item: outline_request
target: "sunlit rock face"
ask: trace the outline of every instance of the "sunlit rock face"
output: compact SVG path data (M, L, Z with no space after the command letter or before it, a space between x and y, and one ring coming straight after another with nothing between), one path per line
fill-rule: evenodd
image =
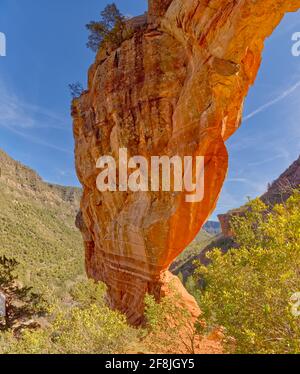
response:
M138 324L143 321L144 297L147 292L159 299L168 277L166 273L170 264L194 238L215 207L228 169L228 156L224 142L237 130L241 123L244 98L255 79L260 64L264 41L278 24L285 12L297 10L300 6L300 0L266 0L262 1L238 0L154 0L149 2L148 25L138 28L131 39L123 42L119 49L111 51L101 49L89 71L88 90L81 97L73 102L75 149L77 173L84 189L81 205L80 227L83 234L86 251L86 266L89 277L106 282L108 289L108 300L111 306L125 312L131 323ZM97 159L103 155L111 155L118 161L119 148L127 148L129 156L142 155L149 159L153 156L205 156L205 192L202 202L186 203L186 192L98 192L96 182L99 171L96 167Z

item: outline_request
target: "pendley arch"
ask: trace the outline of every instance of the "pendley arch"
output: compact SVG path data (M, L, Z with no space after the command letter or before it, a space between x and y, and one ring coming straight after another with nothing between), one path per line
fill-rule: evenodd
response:
M265 39L270 36L285 14L300 9L300 1L276 0L255 1L250 0L149 0L148 26L138 30L132 39L123 42L117 51L100 50L93 65L89 71L88 91L73 103L75 148L77 173L84 189L80 213L77 223L83 234L86 252L86 267L89 276L107 283L109 305L125 313L132 324L140 324L143 320L144 298L146 293L153 294L157 299L169 292L168 285L172 279L191 310L196 310L195 303L168 271L169 266L194 238L215 207L227 173L228 157L225 142L239 127L242 121L243 103L250 87L254 83L260 64ZM205 156L205 187L204 198L200 203L187 204L182 193L173 194L158 192L98 192L96 186L97 171L96 160L102 155L110 154L117 159L117 151L122 147L127 148L130 155L142 155L146 157L166 155ZM114 63L118 53L118 66Z

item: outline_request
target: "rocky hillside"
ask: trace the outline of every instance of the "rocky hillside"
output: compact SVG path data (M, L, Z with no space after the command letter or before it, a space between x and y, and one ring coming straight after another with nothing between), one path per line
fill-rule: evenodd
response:
M67 187L46 183L41 178L35 171L10 158L4 151L0 149L0 182L2 187L7 192L12 192L17 195L30 197L34 200L48 204L52 206L57 206L65 202L73 212L77 211L80 203L81 193L81 188Z
M175 274L177 275L182 272L182 270L185 264L189 262L191 259L195 257L205 248L212 242L215 240L216 234L210 233L205 230L205 228L203 228L198 234L192 243L179 255L171 265L170 267L170 271Z
M260 197L263 202L267 205L271 207L277 203L281 203L287 200L290 195L294 189L300 186L300 156L294 163L277 178L274 182L269 185L267 192ZM228 237L232 235L230 228L230 221L233 216L243 214L243 212L246 208L243 206L237 209L232 210L225 214L219 215L218 217L221 224L222 230L223 235Z
M277 203L281 203L287 200L290 195L292 190L300 186L300 155L299 158L277 179L273 183L269 185L267 192L261 196L262 201L263 201L268 205L273 205Z
M33 285L36 289L43 289L47 287L56 293L63 293L70 283L78 278L84 276L84 268L83 249L81 237L74 223L81 195L81 190L77 188L59 186L45 183L34 171L9 157L6 153L0 150L0 168L1 172L0 183L0 254L17 259L20 264L20 277L23 282L29 285Z
M221 232L221 226L219 222L215 221L209 221L203 226L203 230L204 230L208 233L214 235L220 234Z

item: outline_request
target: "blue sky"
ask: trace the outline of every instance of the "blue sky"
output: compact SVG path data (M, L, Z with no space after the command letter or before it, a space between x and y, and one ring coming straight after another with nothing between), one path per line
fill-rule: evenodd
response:
M68 84L77 81L86 84L87 70L95 57L86 47L87 34L84 25L95 18L109 1L97 0L1 0L0 31L6 33L7 43L7 57L0 57L0 147L6 151L13 157L35 169L45 180L61 184L74 185L78 184L74 169L72 123L70 116L70 100ZM247 99L245 109L245 119L241 128L227 143L230 156L230 164L229 173L216 211L213 216L239 206L245 202L248 196L254 197L264 192L268 183L276 178L290 164L299 156L300 142L300 57L293 57L291 51L293 33L300 31L300 12L287 15L279 27L267 42L263 62L258 78ZM115 2L125 15L138 15L146 10L147 0L136 1L120 0Z

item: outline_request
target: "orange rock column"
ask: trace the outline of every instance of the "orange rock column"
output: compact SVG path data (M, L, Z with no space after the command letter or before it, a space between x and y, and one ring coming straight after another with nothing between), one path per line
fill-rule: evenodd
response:
M93 65L89 71L88 91L73 103L75 150L77 173L84 190L81 205L81 213L77 223L83 234L86 251L86 265L88 276L108 284L108 300L111 306L125 313L131 323L138 324L143 321L144 295L151 292L158 300L165 288L167 268L194 238L214 209L227 173L228 159L225 142L240 126L244 99L256 76L260 63L264 40L278 24L286 11L296 11L300 6L300 0L290 1L277 0L254 1L244 0L238 1L158 0L149 2L149 26L136 32L132 38L126 41L115 51L100 50ZM103 155L111 155L118 161L119 148L127 148L129 157L141 154L149 160L151 156L205 156L205 188L203 201L195 203L185 202L186 192L99 192L96 187L96 181L99 171L96 167L97 159Z

